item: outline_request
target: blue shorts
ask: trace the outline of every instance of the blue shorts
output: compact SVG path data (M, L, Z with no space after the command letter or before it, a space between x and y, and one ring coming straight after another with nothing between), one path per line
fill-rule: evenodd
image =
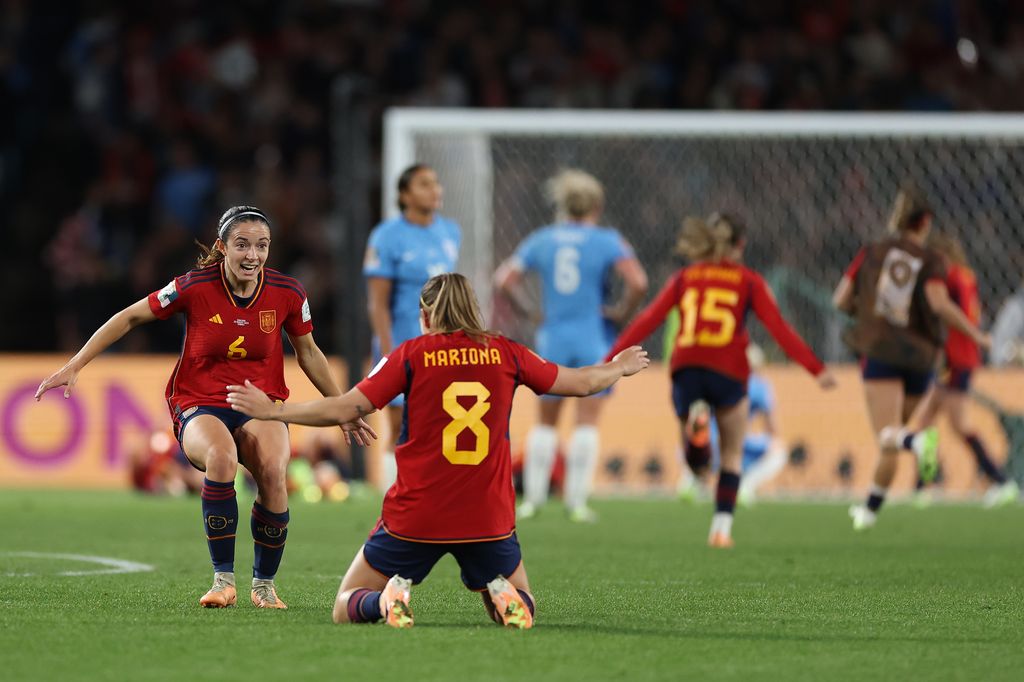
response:
M968 368L959 368L947 367L942 371L939 383L940 387L947 390L956 392L965 393L969 391L973 370Z
M742 470L745 471L751 466L761 459L767 452L771 445L771 437L767 434L761 433L746 436L743 443L742 464Z
M508 577L518 568L522 560L521 550L516 534L502 540L456 543L432 543L414 542L397 538L387 533L382 523L378 523L363 547L364 558L374 570L389 578L397 574L418 584L424 580L437 562L446 554L451 554L461 568L461 580L469 590L480 591L486 590L486 584L499 575Z
M600 364L612 346L603 328L597 334L561 326L557 328L540 328L536 336L536 349L538 354L548 361L571 368L577 368ZM610 387L594 396L605 396L611 393ZM541 399L560 399L562 396L544 395Z
M689 412L689 405L698 400L703 400L713 408L723 408L732 406L740 402L748 393L745 383L710 369L699 367L685 367L672 374L672 397L676 412L680 419L685 419Z
M928 389L934 377L934 371L922 372L893 365L866 357L862 362L862 377L865 381L872 380L896 380L901 381L906 395L917 396L924 394Z
M174 434L179 444L182 456L193 468L204 471L188 458L184 451L182 436L184 429L191 420L200 415L207 414L215 417L221 421L232 435L239 428L253 418L229 408L214 406L197 406L185 410L173 420L174 428Z

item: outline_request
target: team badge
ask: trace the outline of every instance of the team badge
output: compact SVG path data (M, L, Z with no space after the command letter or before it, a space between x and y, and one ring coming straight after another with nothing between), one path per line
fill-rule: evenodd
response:
M260 330L266 333L272 333L276 328L276 310L270 310L266 311L260 311L259 316Z
M177 299L179 295L175 280L171 280L165 287L158 292L157 299L159 301L161 308L165 308Z

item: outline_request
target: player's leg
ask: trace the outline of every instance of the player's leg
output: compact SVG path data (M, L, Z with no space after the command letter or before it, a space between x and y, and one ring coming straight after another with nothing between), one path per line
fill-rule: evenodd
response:
M447 550L445 545L411 542L388 535L381 524L376 528L354 558L339 587L332 615L335 623L361 623L376 622L383 619L389 626L403 628L413 626L413 614L410 604L411 586L422 581Z
M672 398L674 407L682 425L682 435L684 456L686 464L698 479L708 471L712 460L711 421L710 409L704 398L704 387L701 380L704 370L696 368L683 368L672 375Z
M583 522L591 522L596 520L596 514L587 506L600 449L600 441L597 423L602 408L606 399L601 395L576 400L576 426L571 436L566 456L566 469L565 486L563 498L571 520Z
M389 434L386 441L382 444L381 457L380 487L384 493L394 484L397 478L397 465L395 451L401 432L404 410L404 399L399 397L385 408L385 413L389 428Z
M200 409L180 425L178 433L183 452L190 462L198 469L205 472L201 493L204 530L214 572L213 586L200 600L201 605L208 607L222 607L234 605L236 601L234 570L235 539L238 523L238 510L234 484L238 463L236 445L226 425L217 417Z
M288 531L289 514L286 473L290 455L290 444L286 425L280 422L248 420L235 431L241 461L252 474L257 486L257 495L251 511L250 524L254 545L254 557L251 599L254 605L263 608L288 608L277 596L274 581L284 554Z
M556 426L563 402L562 398L542 397L539 403L539 422L531 428L527 436L525 448L525 457L523 467L523 485L524 499L517 512L518 518L530 518L547 501L551 476L558 448L558 437Z
M462 581L467 588L481 593L485 609L491 619L501 625L523 629L532 628L535 612L535 601L530 588L517 535L494 541L467 543L450 546L450 550L460 567Z
M749 402L744 395L739 401L716 409L715 415L719 431L721 464L716 492L716 508L709 533L709 546L727 548L733 545L731 531L736 502L741 476L743 445L749 413Z
M747 435L744 440L742 459L742 482L740 488L739 498L745 505L753 502L758 489L773 478L785 467L787 460L787 455L784 445L779 439L771 437L767 434Z
M864 384L865 396L872 432L877 435L880 449L880 453L867 499L864 504L851 509L855 530L862 530L874 525L876 515L884 502L886 495L897 470L898 454L901 447L897 434L901 428L903 411L904 396L902 384L899 379L865 379Z

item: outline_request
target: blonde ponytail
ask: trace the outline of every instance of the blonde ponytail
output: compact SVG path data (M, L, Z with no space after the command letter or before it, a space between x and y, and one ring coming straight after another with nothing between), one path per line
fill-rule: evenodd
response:
M430 278L421 290L420 307L426 314L429 326L434 332L447 333L462 331L479 342L483 343L496 334L484 328L483 319L477 300L471 285L466 277L457 273L445 273Z
M888 232L893 234L917 230L925 216L932 214L932 209L916 189L910 185L905 185L897 193L887 225Z
M565 169L547 181L547 194L549 199L555 206L557 220L580 220L596 212L600 212L604 204L604 190L602 185L593 175L577 169Z

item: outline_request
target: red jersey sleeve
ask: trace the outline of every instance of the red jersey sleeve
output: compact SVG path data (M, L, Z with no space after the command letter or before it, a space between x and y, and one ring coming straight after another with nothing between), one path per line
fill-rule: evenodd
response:
M861 248L856 255L846 270L844 276L852 280L854 280L865 258L865 249Z
M311 314L308 298L304 289L296 282L301 293L294 298L293 303L285 320L283 326L286 332L291 336L302 336L311 333L313 329Z
M157 318L162 320L167 319L176 313L184 311L187 307L189 275L173 278L168 284L161 289L149 294L148 301L150 309Z
M524 346L510 341L516 356L519 383L527 386L537 394L547 393L553 385L558 375L558 365L544 359Z
M669 312L678 302L680 273L676 273L663 287L657 295L636 317L619 336L611 349L605 357L605 362L609 361L619 352L644 340L662 323Z
M376 409L381 409L406 390L409 375L405 351L405 344L402 344L389 355L381 359L365 379L359 382L356 387L362 392Z
M759 275L751 272L751 302L753 310L769 332L790 358L802 365L807 371L816 376L823 371L824 365L783 317L769 286Z

